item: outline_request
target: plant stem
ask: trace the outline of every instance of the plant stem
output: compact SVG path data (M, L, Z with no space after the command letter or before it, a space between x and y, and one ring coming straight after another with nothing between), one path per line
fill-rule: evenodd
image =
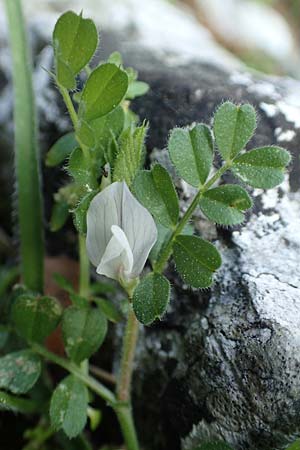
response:
M139 447L132 414L131 399L131 385L134 359L138 335L139 324L137 320L131 305L129 305L130 309L129 309L125 333L123 339L122 355L120 369L119 377L116 390L117 394L117 398L121 405L116 410L116 411L127 447L127 450L138 450Z
M20 0L5 0L10 36L12 54L14 94L15 150L15 167L18 197L18 218L20 234L21 273L24 284L33 291L43 292L44 265L44 250L42 202L40 184L39 155L37 141L37 122L32 81L32 66L27 45L27 39Z
M119 405L118 407L114 408L119 421L122 432L126 446L126 450L139 450L139 446L135 429L132 413L131 406L129 405Z
M113 407L116 403L116 398L114 394L107 388L95 379L92 377L86 374L77 366L71 362L49 351L42 346L36 343L32 343L32 349L37 353L44 357L45 359L54 363L58 365L74 375L89 387L93 391L106 401Z
M68 91L66 88L59 84L58 85L59 91L60 91L63 98L66 106L68 110L74 129L76 130L76 129L78 125L78 118L72 101Z
M133 367L135 352L137 341L139 324L133 311L131 305L129 305L129 311L128 315L126 328L125 333L123 340L122 356L119 377L117 385L117 397L119 401L124 402L130 402L131 381L132 377Z
M166 244L159 258L156 262L154 266L154 271L157 273L161 273L164 269L166 264L172 253L173 244L177 236L181 233L185 226L187 224L198 205L202 195L206 191L227 171L231 164L231 161L228 161L201 187L195 196L187 210L177 225Z
M79 234L79 253L80 267L79 290L79 295L85 298L89 297L90 283L90 266L86 248L86 238L83 234Z
M67 89L59 84L58 83L58 87L64 100L65 104L67 108L75 131L78 129L79 121L76 110L75 109L69 93ZM86 145L84 145L79 139L77 135L76 138L77 139L79 143L85 158L89 161L90 161L90 155L89 150Z
M89 368L90 372L100 379L107 382L108 383L114 385L116 385L116 379L114 375L98 367L91 364L90 364Z

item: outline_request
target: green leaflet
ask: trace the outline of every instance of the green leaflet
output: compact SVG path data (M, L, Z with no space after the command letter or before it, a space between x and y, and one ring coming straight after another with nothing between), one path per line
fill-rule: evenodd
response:
M121 312L115 305L111 300L103 299L104 298L93 297L93 300L99 307L108 320L114 323L116 323L121 322L124 318L124 317Z
M46 156L46 166L50 167L54 167L62 163L78 145L75 136L75 132L70 132L58 139L52 146L48 152Z
M58 82L67 89L73 89L76 87L75 76L88 64L94 53L98 44L98 35L96 27L93 21L89 19L83 19L82 14L78 15L71 11L68 11L59 18L55 26L53 34L53 43L55 58L56 74Z
M195 236L187 236L181 235L176 238L174 245L174 252L173 254L176 268L185 282L195 288L207 288L212 284L213 278L213 274L221 265L221 258L216 248L209 242Z
M243 188L238 185L227 184L209 190L203 193L203 195L199 203L200 208L206 217L213 222L224 225L234 225L243 222L244 218L244 211L252 207L252 201L248 193Z
M150 325L155 320L160 318L166 310L170 297L170 283L163 275L155 273L151 273L143 278L135 290L133 296L133 308L137 318L143 325Z
M85 385L73 375L69 375L59 383L52 395L50 406L50 412L51 424L55 430L63 429L66 434L70 439L78 435L83 429L86 423L87 419L88 395L88 391Z
M63 227L67 220L69 215L69 205L64 199L60 199L54 203L51 216L50 223L50 231L55 232L59 230Z
M187 182L193 186L197 187L205 183L211 169L213 158L213 142L210 128L203 124L197 124L189 128L176 128L171 131L170 137L168 143L168 148L171 159L179 175Z
M87 211L89 207L90 203L93 198L97 193L97 191L92 191L85 195L80 201L76 208L73 210L74 224L78 232L82 234L86 234L87 230L87 226L86 219Z
M60 320L62 312L62 309L59 302L54 298L45 296L41 297L25 294L18 297L15 301L12 310L12 317L18 332L22 337L29 341L35 341L41 343L55 330Z
M126 73L115 65L110 63L105 63L93 70L86 82L80 99L79 110L79 116L88 122L94 120L107 114L117 107L125 95L128 87L128 78Z
M147 208L157 221L166 227L171 228L178 223L179 209L178 198L171 178L168 172L161 165L157 164L150 171L143 170L139 172L135 178L133 186L134 193L141 204Z
M215 113L213 129L214 129L214 134L219 151L225 161L233 159L245 146L252 136L256 127L256 114L254 109L250 104L236 105L227 101L220 106Z
M268 146L254 149L243 154L234 160L232 168L233 173L244 182L255 188L269 189L279 185L284 179L285 169L291 160L291 156L289 152L281 147L273 146Z
M90 185L92 182L92 174L90 168L90 164L85 157L81 148L77 147L79 148L74 149L71 154L69 159L68 166L68 170L69 174L73 177L76 182L83 185Z
M41 363L40 359L36 354L29 350L22 350L20 351L14 352L0 358L0 371L1 375L0 380L0 388L3 388L15 394L23 394L29 391L39 378L41 370Z
M99 308L91 308L87 306L86 308L80 308L76 306L71 306L64 311L62 323L63 338L68 356L75 362L78 364L84 360L89 358L92 354L96 352L103 342L107 331L107 320Z

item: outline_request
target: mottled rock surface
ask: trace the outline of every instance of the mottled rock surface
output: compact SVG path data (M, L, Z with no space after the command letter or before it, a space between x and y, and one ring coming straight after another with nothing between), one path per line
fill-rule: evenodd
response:
M290 79L265 78L252 75L228 63L220 65L201 60L186 62L181 52L145 50L135 38L124 41L124 35L110 32L102 32L102 40L106 53L118 49L122 51L126 62L140 71L140 78L148 82L151 88L147 96L134 102L134 110L151 122L148 143L149 154L155 146L161 150L165 147L169 130L176 125L181 126L196 121L208 122L217 105L224 99L253 103L260 117L256 135L250 145L278 144L287 147L294 155L292 167L284 185L267 193L255 190L255 206L244 225L230 230L208 226L201 216L197 217L195 227L197 231L215 240L223 256L223 265L217 276L214 287L204 292L193 291L182 284L170 266L168 272L173 284L173 298L168 312L162 321L142 332L138 351L134 384L134 397L141 438L149 450L191 450L207 437L225 438L236 450L279 450L299 432L300 425L300 285L299 280L300 226L299 163L300 126L300 93L298 83ZM34 40L38 55L36 59L36 88L41 121L41 142L44 151L58 136L70 127L65 111L51 82L41 67L51 68L52 62L51 50L35 30ZM7 149L11 141L11 89L3 58L6 50L1 48L1 66L0 127ZM58 172L46 171L44 180L47 210L51 201L51 194L59 185ZM65 234L51 239L50 249L54 254L68 247ZM181 185L183 210L190 200L191 190L185 185ZM158 150L154 152L160 160L166 154Z

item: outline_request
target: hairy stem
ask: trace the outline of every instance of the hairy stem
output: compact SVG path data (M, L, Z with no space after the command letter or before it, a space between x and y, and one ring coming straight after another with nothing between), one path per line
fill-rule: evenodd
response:
M86 298L89 296L90 292L90 266L86 248L86 238L83 234L79 234L79 254L80 266L79 289L79 295Z
M227 171L231 164L230 160L224 164L199 190L195 196L187 210L179 222L168 240L166 244L154 266L154 272L161 273L164 269L166 264L172 253L173 244L176 238L182 231L191 218L194 212L198 205L202 195L206 191Z
M59 84L58 83L58 87L61 94L63 98L68 111L75 131L78 129L79 121L77 113L75 109L68 90L64 87ZM86 160L90 161L90 156L89 149L77 138L83 153Z
M37 141L37 123L32 80L32 66L29 55L25 28L20 0L5 0L8 20L12 54L14 94L15 150L15 165L18 199L18 217L20 236L21 270L22 279L26 286L34 291L43 292L44 263L44 250L42 202L40 184L39 155Z
M138 335L138 330L139 324L133 311L131 304L130 306L125 333L123 340L122 356L119 377L117 385L117 397L119 401L124 402L130 402L131 381L132 377L134 358Z
M138 450L139 447L132 414L131 399L131 385L135 352L138 336L139 325L131 305L129 305L129 309L125 333L123 339L122 356L119 376L117 384L117 399L120 403L120 407L116 411L126 444L127 450Z
M115 407L115 411L118 418L124 439L126 446L126 450L139 450L139 446L135 429L131 408L131 406L127 405Z

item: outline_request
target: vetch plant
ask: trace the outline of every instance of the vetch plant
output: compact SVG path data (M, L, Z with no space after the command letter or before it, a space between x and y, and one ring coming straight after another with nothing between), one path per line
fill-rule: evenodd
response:
M51 75L66 105L73 129L54 144L47 154L46 166L53 167L63 163L70 179L54 194L54 204L50 225L53 232L63 227L70 213L77 231L80 275L78 292L60 273L55 276L55 282L69 294L71 305L63 309L57 299L44 294L40 276L39 283L31 283L31 277L23 276L23 285L17 286L10 297L7 333L18 337L17 344L0 359L1 381L0 403L7 408L26 413L39 412L43 419L28 435L32 445L42 445L52 438L59 448L67 448L58 431L62 430L70 438L77 438L81 448L91 448L83 432L89 418L92 431L99 425L101 414L94 404L94 396L100 397L116 412L127 450L139 450L138 435L134 423L131 402L131 388L135 351L140 324L148 325L164 316L170 300L171 286L164 272L171 258L183 282L196 289L210 288L214 275L221 265L221 257L214 244L193 233L190 223L197 208L211 222L227 227L244 222L244 213L252 207L251 196L244 186L267 189L275 187L283 181L286 167L290 161L290 154L283 148L272 146L245 150L256 128L256 113L251 105L236 105L230 102L221 103L214 116L212 129L201 123L171 130L168 141L169 155L179 177L195 189L195 195L185 212L180 210L177 191L168 169L157 163L145 170L145 143L148 124L140 121L130 108L131 100L147 92L149 86L138 80L136 70L124 67L121 56L116 52L92 70L89 65L98 45L98 34L93 21L70 11L60 16L53 33L54 71ZM90 364L89 360L104 343L108 327L124 320L124 314L127 318L123 334L122 353L118 374L112 374ZM61 325L65 358L50 351L45 344L47 337ZM65 370L66 376L50 389L46 369L42 372L42 361L53 363ZM218 448L230 449L225 443L204 443L203 449ZM92 282L89 259L94 266L92 280L97 273L106 277L106 281ZM29 248L31 237L21 232L21 248ZM225 185L222 176L230 170L235 182ZM30 263L30 272L39 271L39 258L34 258ZM122 308L116 305L122 291L128 298ZM219 168L213 167L216 150L223 161ZM12 25L14 13L20 18L20 10L16 11L9 6L8 10ZM38 402L32 388L43 391L42 401ZM35 198L39 198L40 188L35 184ZM32 164L32 173L36 174L36 164ZM109 279L116 280L118 287L110 283ZM23 159L23 150L21 145L18 149ZM15 52L24 50L13 45ZM25 201L20 194L19 203ZM15 72L16 84L20 81Z

